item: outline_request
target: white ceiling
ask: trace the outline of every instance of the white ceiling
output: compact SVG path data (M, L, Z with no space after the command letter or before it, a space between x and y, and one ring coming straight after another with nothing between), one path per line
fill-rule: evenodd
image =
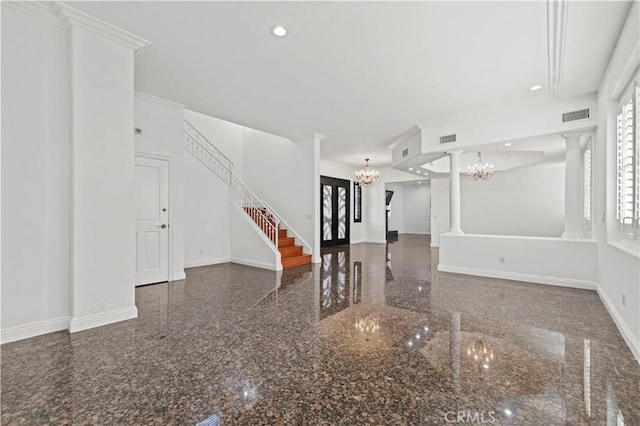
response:
M92 2L73 2L73 6L153 42L136 58L135 85L137 90L187 105L189 109L296 140L308 137L316 130L328 136L321 144L322 159L357 167L369 156L376 167L391 165L391 156L386 147L415 124L461 110L533 96L549 96L527 90L534 84L547 85L547 47L546 2ZM563 96L572 96L595 92L631 3L627 2L599 1L569 3ZM284 25L290 33L282 39L269 34L273 25Z

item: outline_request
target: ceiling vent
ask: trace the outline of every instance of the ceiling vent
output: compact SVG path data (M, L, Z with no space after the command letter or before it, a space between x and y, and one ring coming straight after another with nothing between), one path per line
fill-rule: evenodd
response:
M591 118L590 107L585 109L577 110L576 111L568 112L562 114L562 122L564 123L577 121L586 120Z
M452 135L441 136L439 139L439 143L442 144L451 143L456 142L456 134L450 134Z

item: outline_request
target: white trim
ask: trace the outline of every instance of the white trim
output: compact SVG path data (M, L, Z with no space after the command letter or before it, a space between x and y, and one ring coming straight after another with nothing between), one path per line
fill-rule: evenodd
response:
M560 98L562 93L563 78L565 57L565 50L567 30L568 12L568 0L547 1L547 43L548 65L548 71L549 93L556 98Z
M626 244L619 242L607 242L608 245L613 247L627 254L636 258L640 258L640 252L638 251L634 251L631 247L631 246L634 242L637 249L639 244L638 240L629 240L630 244Z
M75 26L86 30L103 37L114 41L133 49L135 55L137 55L147 46L151 44L151 42L120 28L89 15L63 3L56 2L53 7L59 14L67 29Z
M526 274L511 272L472 268L438 264L437 271L445 272L469 275L525 282L565 287L592 290L596 290L597 283L592 281L538 275Z
M640 342L633 334L622 317L620 315L614 305L603 290L599 284L597 287L597 292L602 302L605 306L617 327L620 333L625 341L638 362L640 364Z
M184 266L186 268L191 268L205 266L209 266L224 263L229 263L232 259L229 257L218 257L220 258L203 259L191 261L185 261Z
M186 106L175 102L158 97L151 95L138 91L134 91L134 99L138 101L156 106L158 106L175 111L184 109Z
M1 5L4 5L41 21L62 29L66 29L66 27L54 9L52 3L36 1L3 1Z
M132 307L115 310L98 314L72 318L69 323L69 331L73 333L118 322L126 320L133 319L138 317L138 310L136 306L132 306Z
M0 335L0 344L8 343L58 331L67 330L69 326L70 317L64 316L48 320L40 321L18 326L10 327L1 330Z
M186 279L186 274L183 268L181 271L176 271L176 273L171 277L171 281L177 281Z
M270 270L279 271L283 269L281 264L274 265L266 262L262 262L241 258L235 257L231 257L230 262L234 263Z
M365 243L380 244L385 244L388 242L385 240L364 240L361 242Z
M432 242L430 245L431 248L439 248L439 244L435 243Z
M392 150L402 142L408 138L412 136L421 130L420 126L414 125L411 129L404 134L399 137L395 140L389 145L388 144L387 149Z

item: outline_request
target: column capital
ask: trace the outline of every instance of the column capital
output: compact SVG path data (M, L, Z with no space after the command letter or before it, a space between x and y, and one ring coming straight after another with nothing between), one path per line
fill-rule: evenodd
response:
M458 155L462 154L463 150L459 149L457 150L445 151L446 154L452 156L460 156Z
M565 143L576 142L580 142L582 137L583 133L579 132L572 132L570 133L565 133L561 134L562 137L565 141Z

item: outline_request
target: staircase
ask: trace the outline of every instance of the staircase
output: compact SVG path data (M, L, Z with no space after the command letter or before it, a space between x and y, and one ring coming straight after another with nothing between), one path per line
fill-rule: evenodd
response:
M233 197L247 214L272 243L274 250L280 251L282 268L286 269L311 263L311 254L306 253L305 250L310 253L311 249L308 244L296 245L296 239L303 241L266 203L259 199L243 181L233 174L232 168L233 164L229 159L187 121L185 119L184 132L185 149L227 184L231 187ZM289 230L293 235L289 236Z
M303 246L299 245L295 245L295 237L288 237L288 231L285 229L278 229L278 249L281 255L281 261L283 269L293 268L297 266L306 265L311 263L311 254L303 254Z

